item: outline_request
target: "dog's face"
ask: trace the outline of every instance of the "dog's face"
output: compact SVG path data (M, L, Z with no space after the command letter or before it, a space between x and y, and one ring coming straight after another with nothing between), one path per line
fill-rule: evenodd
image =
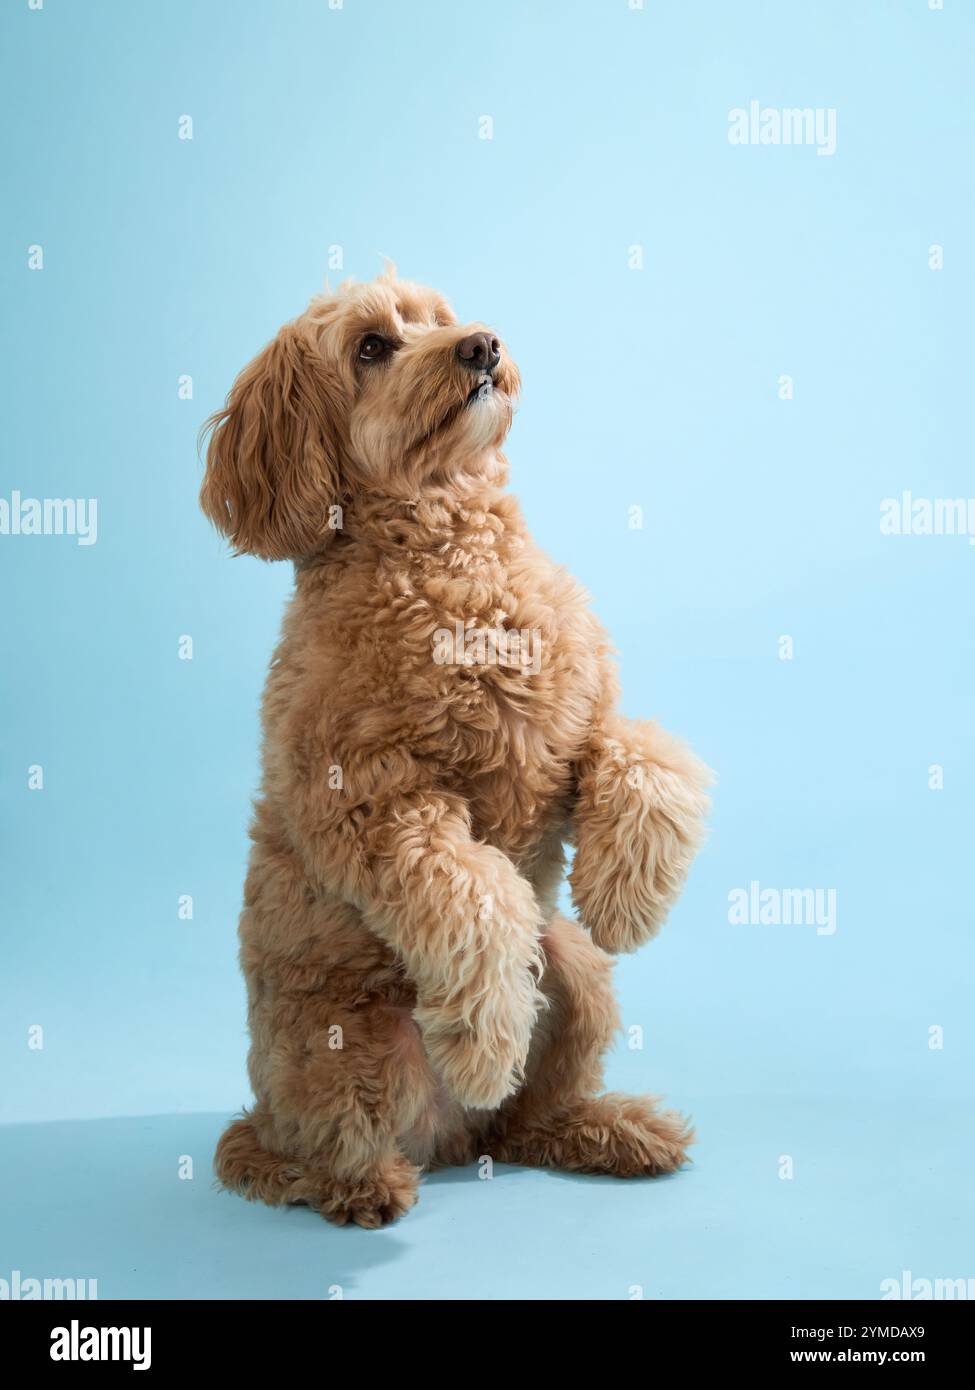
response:
M297 558L317 549L334 531L334 508L352 505L361 493L413 500L427 483L450 487L488 467L508 430L519 383L518 371L496 334L478 323L460 326L442 295L388 275L314 300L303 315L285 327L237 378L224 410L214 417L201 503L209 518L242 550L270 559Z

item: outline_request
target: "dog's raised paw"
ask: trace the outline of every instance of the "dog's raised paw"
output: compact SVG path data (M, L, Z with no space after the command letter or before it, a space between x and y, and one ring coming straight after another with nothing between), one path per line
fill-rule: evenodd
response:
M520 1087L527 1044L522 1048L515 1047L506 1038L485 1036L463 1028L452 1031L442 1027L428 1027L424 1034L424 1042L431 1064L451 1096L467 1109L496 1109Z

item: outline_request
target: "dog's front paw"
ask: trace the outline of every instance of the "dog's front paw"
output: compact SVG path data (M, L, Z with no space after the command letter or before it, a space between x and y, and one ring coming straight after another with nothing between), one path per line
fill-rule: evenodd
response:
M576 815L576 851L570 882L577 911L598 946L613 953L632 951L656 934L678 895L703 836L708 804L707 787L713 775L687 748L655 725L620 722L626 738L607 738L594 757L581 783Z
M410 1210L417 1200L419 1171L399 1154L386 1162L366 1171L353 1181L329 1177L309 1201L328 1221L338 1225L354 1224L366 1229L375 1229L393 1222Z
M472 1109L496 1109L521 1086L533 1027L538 1010L544 1001L534 988L534 982L526 982L526 988L517 996L483 1003L472 1019L457 1015L457 1010L428 1005L417 1007L415 1014L429 1059L450 1094L465 1107Z
M508 1044L468 1029L451 1030L425 1027L421 1019L425 1046L432 1065L442 1079L447 1091L464 1107L472 1109L495 1109L519 1089L522 1081L525 1056Z

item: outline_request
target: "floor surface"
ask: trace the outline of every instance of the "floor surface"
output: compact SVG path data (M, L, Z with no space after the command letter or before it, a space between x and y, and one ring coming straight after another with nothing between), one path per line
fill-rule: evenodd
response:
M269 1210L213 1188L211 1155L226 1116L198 1114L0 1127L0 1180L5 1194L0 1241L0 1277L96 1279L98 1298L600 1299L881 1297L884 1279L975 1277L970 1154L973 1128L970 1100L859 1104L849 1100L795 1102L724 1098L695 1106L699 1135L694 1164L672 1178L631 1182L497 1166L489 1181L474 1166L427 1177L418 1207L397 1225L377 1232L333 1228L308 1209Z

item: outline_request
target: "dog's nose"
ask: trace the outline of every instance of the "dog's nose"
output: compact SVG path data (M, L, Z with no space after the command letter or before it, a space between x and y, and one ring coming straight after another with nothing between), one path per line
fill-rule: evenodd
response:
M456 355L462 366L475 371L493 371L500 362L500 343L498 338L485 332L476 332L466 337L457 344Z

